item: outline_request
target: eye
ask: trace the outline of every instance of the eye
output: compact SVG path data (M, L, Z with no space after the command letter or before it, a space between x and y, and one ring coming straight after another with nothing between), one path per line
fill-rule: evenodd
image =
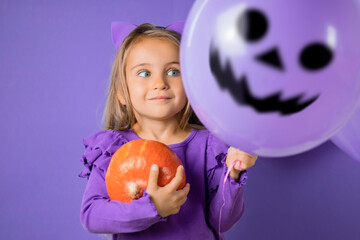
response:
M325 45L321 43L313 43L304 47L304 48L301 52L299 58L300 64L306 69L312 71L319 70L327 66L331 62L333 57L333 53L331 49Z
M167 75L172 76L179 76L180 75L180 71L175 69L172 69L168 71L167 74Z
M142 71L137 74L139 77L145 77L143 78L150 76L150 73L147 71Z
M264 37L267 31L268 27L268 22L265 15L260 11L255 9L249 9L242 13L239 17L237 22L237 26L239 34L246 40L249 42L254 42L259 40Z

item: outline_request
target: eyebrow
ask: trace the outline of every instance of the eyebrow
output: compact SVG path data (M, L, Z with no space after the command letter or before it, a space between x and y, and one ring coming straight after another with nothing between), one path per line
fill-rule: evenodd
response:
M177 61L172 61L174 62L170 62L165 65L168 65L176 64L180 65L181 64Z
M144 66L148 65L152 65L149 63L140 63L142 64L138 64L132 67L131 70L135 69L135 68ZM169 65L175 64L179 65L181 64L177 61L172 61L174 62L170 62L166 64L166 66Z
M138 64L132 67L131 70L132 70L138 67L146 66L147 65L151 65L148 63L140 63L142 64Z

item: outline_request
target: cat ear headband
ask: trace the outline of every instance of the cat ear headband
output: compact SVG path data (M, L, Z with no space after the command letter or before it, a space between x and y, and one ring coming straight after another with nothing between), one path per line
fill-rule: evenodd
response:
M138 26L125 22L112 22L111 27L112 42L116 50L117 51L118 51L123 41L128 34ZM175 22L171 24L164 28L167 29L177 32L180 34L182 34L185 22L183 21L178 21L180 22ZM159 28L163 28L163 27L157 27Z

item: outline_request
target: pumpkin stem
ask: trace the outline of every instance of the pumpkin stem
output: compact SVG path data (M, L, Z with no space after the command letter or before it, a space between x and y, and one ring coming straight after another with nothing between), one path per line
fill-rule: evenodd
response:
M142 196L142 190L139 186L139 185L133 182L129 182L128 184L127 182L127 186L129 191L129 197L132 199L137 199Z

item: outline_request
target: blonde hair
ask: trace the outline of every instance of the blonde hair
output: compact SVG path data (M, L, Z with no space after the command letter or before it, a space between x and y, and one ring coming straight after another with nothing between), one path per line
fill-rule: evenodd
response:
M180 48L180 34L174 31L163 28L156 27L148 22L135 28L124 40L119 50L116 54L112 69L106 104L103 116L103 120L106 130L110 129L117 130L126 130L131 128L136 122L135 116L130 98L126 81L125 66L127 57L133 45L145 38L154 38L167 40L173 43ZM194 114L188 100L184 107L178 114L179 128L184 129L190 125L196 128L202 128L201 123ZM122 105L119 99L119 93L125 101L125 105Z

